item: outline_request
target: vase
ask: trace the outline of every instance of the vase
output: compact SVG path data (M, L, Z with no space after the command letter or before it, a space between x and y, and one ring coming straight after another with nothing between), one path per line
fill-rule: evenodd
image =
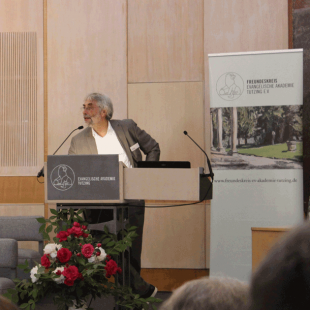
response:
M77 308L77 305L76 300L73 300L73 306L69 307L68 306L68 310L85 310L87 308L87 304L86 301L82 301L81 303L83 304L82 307Z

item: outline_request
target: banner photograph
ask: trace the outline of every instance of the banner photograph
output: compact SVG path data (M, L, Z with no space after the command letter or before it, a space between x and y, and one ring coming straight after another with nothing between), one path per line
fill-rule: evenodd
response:
M281 50L247 53L209 54L210 78L211 144L211 160L215 175L214 182L214 196L211 207L211 230L210 271L213 276L219 272L244 280L249 280L252 268L251 263L251 228L256 227L274 227L291 226L301 222L303 217L302 176L302 109L303 87L303 50Z

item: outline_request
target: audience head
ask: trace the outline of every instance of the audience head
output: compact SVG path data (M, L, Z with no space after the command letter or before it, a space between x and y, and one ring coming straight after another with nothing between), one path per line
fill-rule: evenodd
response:
M19 308L14 304L6 298L4 296L0 295L0 310L19 310Z
M212 277L208 278L206 277L197 280L189 281L174 291L171 297L165 302L163 304L160 310L200 310L204 309L209 310L242 310L246 308L248 292L248 285L245 283L235 279L224 277Z
M264 260L252 277L249 300L251 310L271 310L280 309L285 310L296 309L301 310L310 308L310 224L308 223L298 228L290 233L287 237L283 239L275 246Z

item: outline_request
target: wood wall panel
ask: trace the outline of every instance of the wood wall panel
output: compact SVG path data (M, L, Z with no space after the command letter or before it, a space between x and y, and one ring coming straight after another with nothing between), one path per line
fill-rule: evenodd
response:
M27 175L36 174L38 168L37 135L38 131L37 124L37 39L36 32L10 32L0 33L0 90L0 125L0 174L9 176L22 174Z
M182 82L178 83L152 83L128 84L128 117L134 119L140 128L144 129L159 143L161 150L160 160L190 161L193 168L204 166L204 155L183 132L186 130L197 143L204 147L204 123L203 92L203 82Z
M0 0L0 32L25 32L38 31L40 39L43 40L42 26L43 28L43 1L23 0Z
M39 184L36 177L25 177L21 176L19 177L0 177L0 203L44 203L44 184Z
M128 83L141 82L189 81L199 81L203 80L203 0L198 0L130 0L128 4Z
M0 31L1 35L0 58L0 109L1 113L0 122L1 155L0 172L1 176L34 176L43 164L43 89L43 1L36 2L29 0L0 0Z
M182 131L186 130L203 147L204 143L203 104L203 82L181 82L179 83L145 83L128 85L128 117L134 119L140 128L144 129L159 143L161 150L161 160L190 161L193 167L204 166L204 155ZM206 268L206 221L206 209L205 204L172 208L146 209L143 241L142 264L143 268L195 268L199 269Z
M115 118L127 118L127 60L126 56L127 44L126 33L127 11L126 0L91 0L53 0L47 2L47 23L48 97L48 153L52 154L71 131L84 123L80 109L83 103L84 97L91 92L101 92L107 94L113 100L115 111ZM59 150L58 154L67 154L70 140Z
M288 48L288 2L281 0L257 0L253 1L233 0L229 1L221 0L216 1L210 0L204 0L204 33L205 53L212 53L240 52L279 49L284 49Z

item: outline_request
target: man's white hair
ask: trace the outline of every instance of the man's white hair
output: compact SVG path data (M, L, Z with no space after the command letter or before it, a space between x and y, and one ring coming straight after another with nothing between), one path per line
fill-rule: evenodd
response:
M84 102L88 100L92 100L96 101L98 106L100 109L101 110L105 110L107 113L106 119L109 120L112 118L114 110L113 109L113 105L111 99L107 96L103 94L99 93L89 93L85 98Z

